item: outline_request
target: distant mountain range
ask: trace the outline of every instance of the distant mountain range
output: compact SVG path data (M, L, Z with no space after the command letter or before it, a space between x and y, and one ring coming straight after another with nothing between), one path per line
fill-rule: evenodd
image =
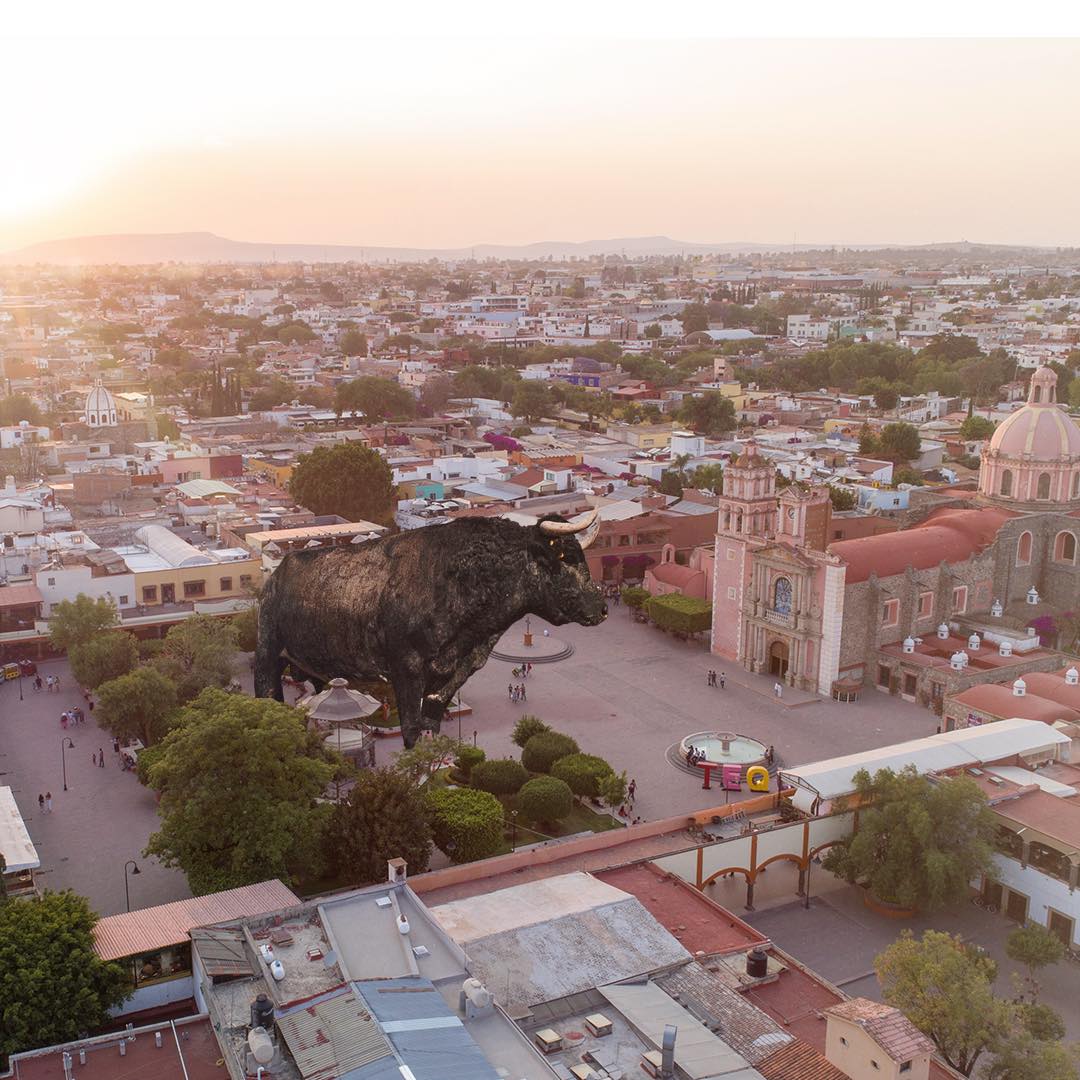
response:
M117 234L69 238L32 244L0 255L0 265L82 265L183 263L398 262L475 259L564 259L572 256L587 257L609 254L623 254L636 257L683 254L741 254L820 250L840 246L854 250L916 250L916 246L873 244L843 245L817 244L786 245L739 242L709 244L679 241L665 236L619 238L581 242L548 241L522 245L479 244L472 247L449 249L249 242L232 240L205 231L167 234ZM959 254L977 251L1038 250L1029 248L964 243L921 245L918 250L954 251Z

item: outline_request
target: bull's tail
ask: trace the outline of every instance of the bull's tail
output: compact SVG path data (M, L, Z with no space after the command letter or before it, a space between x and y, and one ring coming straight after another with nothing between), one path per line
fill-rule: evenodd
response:
M284 644L280 636L276 582L277 572L270 577L263 590L260 602L254 672L254 692L256 697L271 697L279 701L284 701L284 693L281 679L285 664L282 654Z

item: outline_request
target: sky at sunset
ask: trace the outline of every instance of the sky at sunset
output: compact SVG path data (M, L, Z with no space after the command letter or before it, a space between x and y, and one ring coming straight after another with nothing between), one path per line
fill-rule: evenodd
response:
M239 240L439 247L664 234L686 241L916 243L943 240L1080 245L1080 41L1065 40L681 40L676 37L544 36L567 28L563 20L500 37L463 33L427 38L335 32L320 20L300 34L201 36L29 36L4 55L5 161L0 173L0 250L81 233L208 231Z

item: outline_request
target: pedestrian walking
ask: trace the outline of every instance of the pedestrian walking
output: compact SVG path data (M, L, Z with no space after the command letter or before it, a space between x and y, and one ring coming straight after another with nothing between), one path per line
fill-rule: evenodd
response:
M726 673L721 672L719 676L719 686L722 690L725 688L726 678Z
M706 679L707 677L707 686L712 686L712 671L708 669Z
M775 696L778 700L782 698L782 694L783 690L782 685L780 681L776 681L774 685L774 692Z
M104 769L104 753L103 749L99 748L98 755L98 766Z
M69 716L66 711L61 714L61 720L62 728L66 730L68 725Z
M44 813L45 805L45 799L43 794L39 793L38 797L39 809L39 813Z
M514 689L512 684L508 684L508 699L513 701L513 691Z
M533 668L533 666L530 661L526 665L527 671L527 675L531 675L531 672Z
M120 750L119 739L114 737L113 742L113 749L115 753L119 754Z
M92 755L92 765L96 767L98 763L96 751Z
M524 683L520 687L520 695L523 702L527 701L526 690Z
M634 801L636 792L636 779L631 779L631 780L627 788L627 793L631 803Z
M46 812L51 814L52 810L52 797L51 792L47 792L45 798Z

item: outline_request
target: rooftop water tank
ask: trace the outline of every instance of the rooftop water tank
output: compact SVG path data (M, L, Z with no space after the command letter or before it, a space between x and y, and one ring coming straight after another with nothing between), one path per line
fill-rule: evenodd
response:
M270 966L271 974L275 981L281 982L285 977L285 970L283 964L278 960L274 960Z
M767 955L761 948L755 948L747 953L746 964L746 971L748 976L752 978L758 979L766 977L768 960Z
M248 1049L258 1065L266 1066L270 1063L274 1056L273 1042L265 1028L261 1027L255 1027L248 1033Z

